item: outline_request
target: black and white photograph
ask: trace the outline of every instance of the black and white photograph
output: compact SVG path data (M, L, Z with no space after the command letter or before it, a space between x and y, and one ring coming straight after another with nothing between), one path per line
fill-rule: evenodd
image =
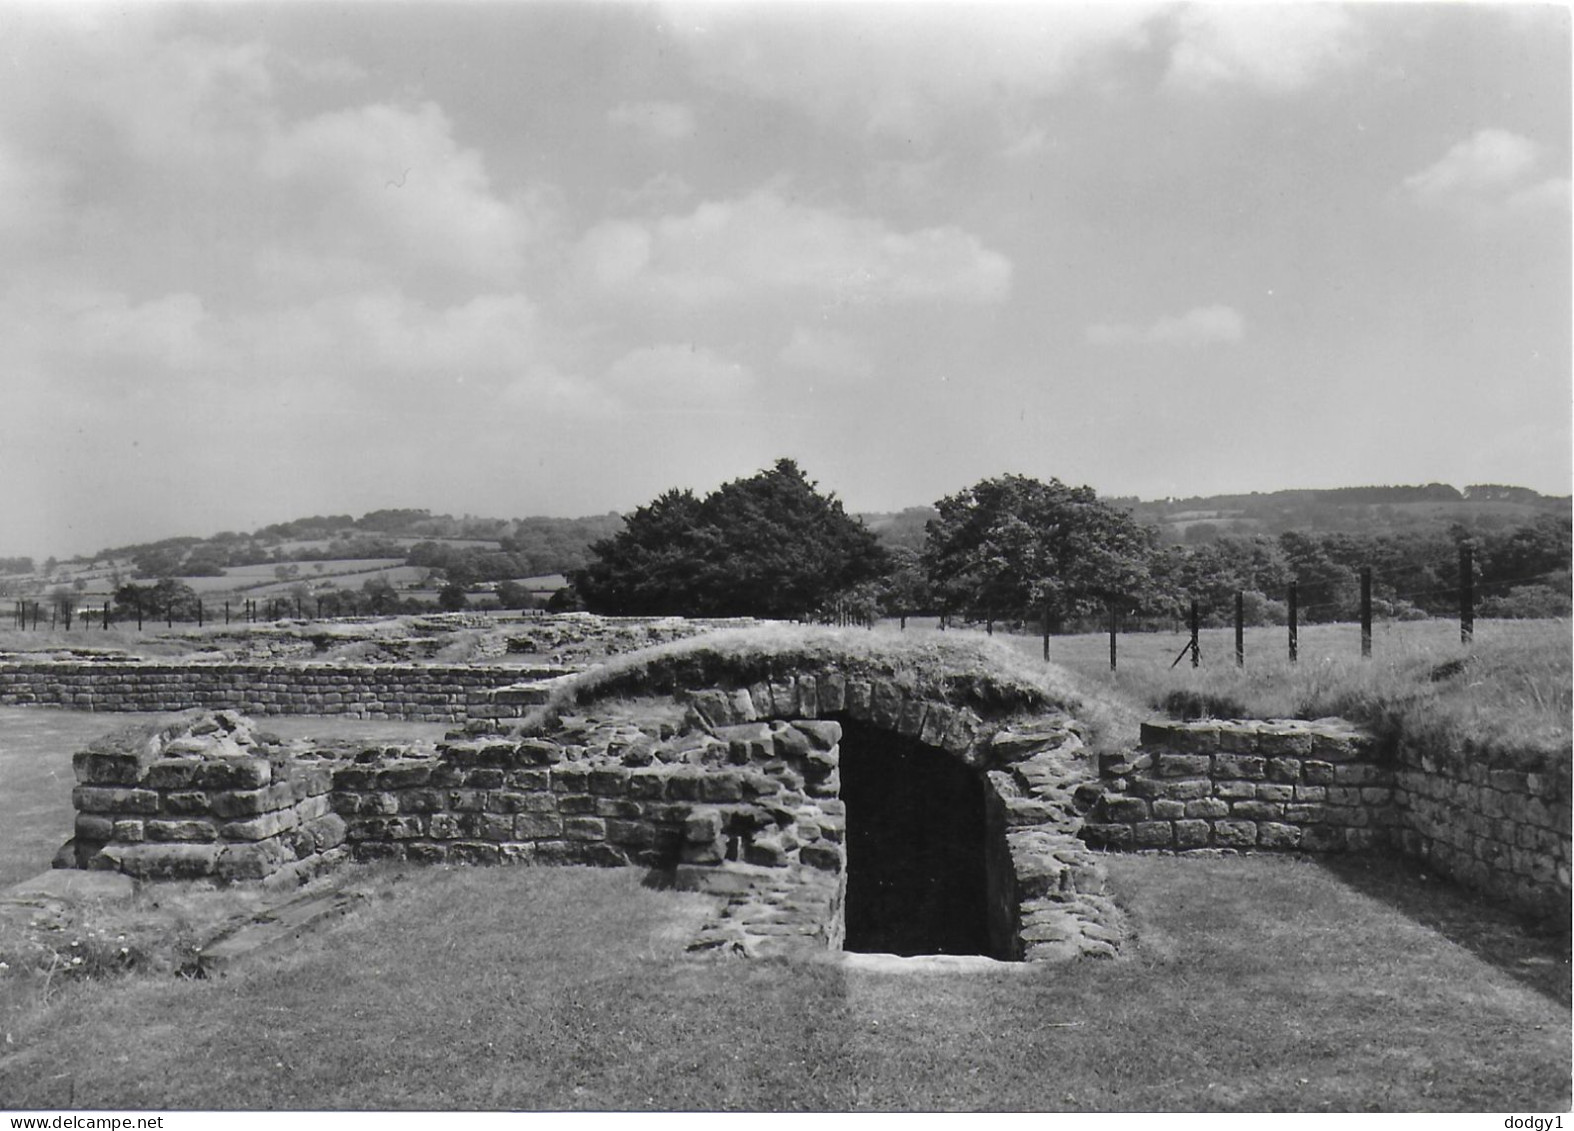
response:
M403 1127L603 1116L714 1122L740 1114L1040 1113L1078 1128L1183 1113L1272 1113L1556 1131L1571 1114L1571 769L1574 765L1574 282L1571 278L1572 7L1567 3L1088 3L937 0L0 0L0 1114L10 1128Z

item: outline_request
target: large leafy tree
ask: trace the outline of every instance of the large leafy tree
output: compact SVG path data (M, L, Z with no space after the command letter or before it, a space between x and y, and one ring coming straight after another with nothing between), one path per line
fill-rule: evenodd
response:
M701 499L688 490L672 490L628 516L624 530L591 546L593 561L572 575L573 585L591 611L621 615L683 615L793 617L808 614L828 604L837 595L883 575L889 563L874 535L847 514L834 495L822 495L791 459L781 459L771 469L726 484Z
M930 522L922 562L943 609L984 620L1044 618L1054 631L1069 617L1097 612L1113 601L1129 606L1150 605L1163 596L1152 570L1156 554L1156 533L1124 511L1100 501L1091 487L1069 487L1053 479L1049 483L1014 474L982 481L935 504L940 516Z

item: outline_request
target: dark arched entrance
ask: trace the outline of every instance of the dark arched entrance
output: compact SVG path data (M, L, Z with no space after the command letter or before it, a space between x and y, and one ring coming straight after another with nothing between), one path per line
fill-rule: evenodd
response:
M906 737L846 719L840 751L840 795L846 806L845 950L901 954L993 954L988 923L987 827L984 784L979 776L951 756Z

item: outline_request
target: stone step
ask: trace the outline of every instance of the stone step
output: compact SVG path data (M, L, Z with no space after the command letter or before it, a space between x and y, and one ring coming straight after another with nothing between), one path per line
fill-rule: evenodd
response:
M199 961L199 972L206 976L224 973L238 962L299 938L326 921L346 914L366 898L363 893L329 890L295 898L258 913L245 923L224 933L215 941L203 946Z

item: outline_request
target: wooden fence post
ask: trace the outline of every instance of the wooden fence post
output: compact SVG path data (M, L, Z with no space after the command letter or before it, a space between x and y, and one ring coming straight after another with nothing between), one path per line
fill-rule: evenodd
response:
M1235 635L1235 654L1238 667L1244 667L1244 608L1243 593L1238 590L1235 595L1235 619L1234 623Z
M1473 548L1467 544L1461 544L1459 551L1459 563L1460 585L1459 593L1460 615L1460 639L1462 645L1469 645L1473 642L1474 620L1474 591Z
M1371 655L1372 633L1372 613L1371 598L1372 572L1370 567L1363 567L1360 574L1361 596L1361 652L1363 659L1369 659Z
M1292 580L1289 585L1288 592L1288 656L1290 664L1298 661L1298 582Z
M1110 670L1114 673L1117 669L1117 610L1116 605L1112 600L1109 605L1109 656Z
M1199 616L1199 607L1197 599L1192 599L1190 605L1190 641L1189 646L1192 668L1200 667Z

